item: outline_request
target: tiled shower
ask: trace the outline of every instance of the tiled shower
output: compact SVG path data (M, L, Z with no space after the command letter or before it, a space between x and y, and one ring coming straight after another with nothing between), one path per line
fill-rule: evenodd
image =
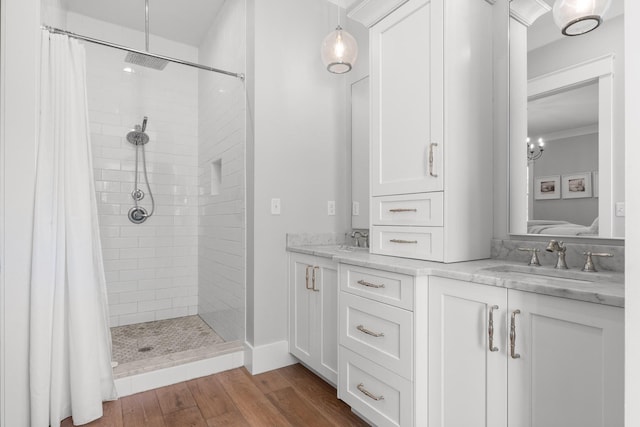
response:
M162 72L124 62L125 52L84 42L87 52L88 101L96 190L111 323L113 327L198 315L225 341L244 341L245 267L245 95L243 80L170 63ZM240 72L245 68L244 30L245 2L233 0L222 4L208 32L197 47L151 35L151 52ZM127 142L126 133L148 116L147 133L151 140L145 146L149 179L156 205L155 214L142 224L132 224L126 214L134 204L131 194L134 188L135 146ZM141 49L145 33L67 10L53 9L49 6L47 13L55 10L55 24L73 32ZM139 204L150 210L149 194ZM138 185L146 193L146 186Z

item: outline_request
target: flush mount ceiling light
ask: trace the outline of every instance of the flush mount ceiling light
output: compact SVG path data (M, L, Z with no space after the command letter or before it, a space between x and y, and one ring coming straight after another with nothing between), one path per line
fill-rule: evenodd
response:
M322 60L328 71L337 74L342 74L350 71L355 63L358 52L358 47L355 38L341 27L339 21L340 15L340 10L338 7L338 24L335 31L328 34L323 41L321 48L321 54Z
M597 28L603 21L603 16L609 8L611 0L556 0L553 9L553 16L556 24L565 36L575 36L587 33Z

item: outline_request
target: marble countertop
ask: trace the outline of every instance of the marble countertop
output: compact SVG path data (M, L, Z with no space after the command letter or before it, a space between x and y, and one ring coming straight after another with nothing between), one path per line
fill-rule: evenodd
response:
M367 249L346 247L342 245L302 245L287 247L287 251L329 258L341 263L416 276L429 275L518 290L620 307L624 307L624 274L616 272L585 273L575 269L569 270L558 270L548 267L529 267L525 264L502 260L490 259L446 264L380 255L370 254Z

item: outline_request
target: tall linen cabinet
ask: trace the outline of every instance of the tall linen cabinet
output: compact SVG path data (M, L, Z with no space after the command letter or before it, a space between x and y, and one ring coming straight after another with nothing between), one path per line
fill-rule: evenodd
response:
M445 262L455 262L489 257L492 232L492 138L493 133L492 4L485 0L409 0L370 27L371 145L371 253Z

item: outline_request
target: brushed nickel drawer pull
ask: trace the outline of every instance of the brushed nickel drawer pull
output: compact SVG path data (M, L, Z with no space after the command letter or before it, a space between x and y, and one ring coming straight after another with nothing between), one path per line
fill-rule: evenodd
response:
M411 240L393 239L388 240L392 243L411 244L416 244L419 242L416 240Z
M493 344L494 338L494 318L493 314L494 310L498 310L500 306L494 305L490 307L489 314L488 334L489 340L489 349L491 352L495 352L499 350L496 346L495 348Z
M515 353L516 339L516 332L515 319L516 315L521 313L520 310L514 310L512 313L511 317L510 336L510 354L511 358L516 359L521 357L520 354Z
M370 392L365 388L363 383L361 383L357 385L358 390L364 394L368 397L376 401L384 400L384 398L382 395L378 396L376 396Z
M318 266L313 266L312 269L312 285L311 290L313 290L315 292L319 292L320 290L316 288L316 269L320 269L319 268Z
M413 212L417 212L417 209L415 208L392 208L394 209L389 209L389 212L394 213Z
M306 275L305 273L306 279L306 289L308 290L312 289L309 285L309 270L312 266L307 265L306 268Z
M431 143L429 146L429 172L430 176L434 177L438 177L438 173L434 173L434 154L433 156L434 147L436 147L439 145L436 143Z
M366 328L362 325L358 325L356 328L360 331L366 334L370 335L374 337L384 337L384 333L382 332L374 332Z
M385 286L386 285L382 284L379 285L364 281L365 280L358 280L357 283L363 286L375 288L384 288Z

